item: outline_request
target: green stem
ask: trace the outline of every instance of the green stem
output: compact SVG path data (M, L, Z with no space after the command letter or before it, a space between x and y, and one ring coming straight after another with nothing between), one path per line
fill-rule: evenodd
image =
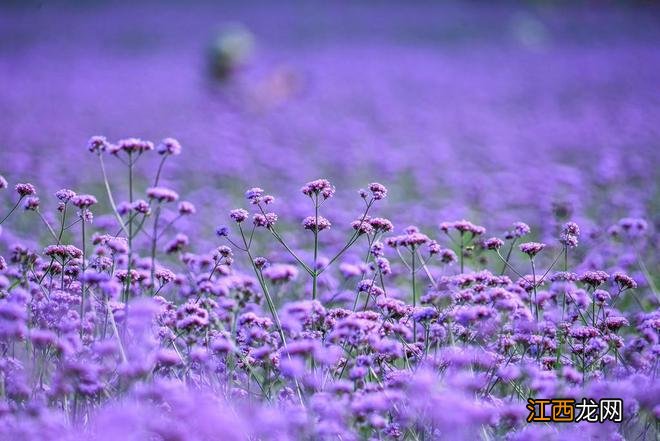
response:
M417 297L416 288L416 258L415 247L413 244L412 253L412 261L411 265L412 281L413 306L413 308L416 307L416 301ZM415 324L413 320L413 335L414 343L418 342L416 338L417 334L416 329L417 329L416 322Z
M153 234L151 248L151 292L153 297L155 290L155 263L157 240L158 236L157 235L157 231L160 212L160 206L158 206L154 217L154 221Z
M0 221L0 225L11 216L11 215L16 209L19 205L21 201L22 201L24 197L22 195L17 202L5 217L1 220Z
M315 199L315 224L313 232L314 232L314 246L313 257L312 294L312 300L316 300L317 295L318 275L318 238L319 234L318 217L319 208L318 199L318 193Z
M110 187L103 159L103 158L100 154L99 157L103 178L104 184L109 201L114 214L122 230L126 233L126 228L122 219L117 209Z
M85 305L85 280L86 258L86 242L85 221L83 217L82 224L82 267L81 288L81 299L80 316L81 324L80 333L81 339L83 334L84 319ZM84 216L84 213L81 213L81 216ZM64 271L64 267L62 270Z
M532 282L534 298L535 316L536 322L540 321L539 320L539 306L537 302L537 285L534 259L530 258L531 262L532 274L533 282Z

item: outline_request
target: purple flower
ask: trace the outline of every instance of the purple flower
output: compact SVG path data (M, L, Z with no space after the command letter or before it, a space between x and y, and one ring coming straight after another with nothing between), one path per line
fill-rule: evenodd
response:
M314 216L307 216L302 222L303 227L307 230L309 230L317 232L322 231L331 227L331 223L325 218L321 216L316 217Z
M247 200L251 203L255 205L259 204L262 200L262 198L264 195L264 190L258 187L248 189L245 193L245 196Z
M183 216L192 215L196 213L196 209L194 205L190 202L186 201L181 201L178 206L178 213Z
M506 239L510 239L519 238L529 234L531 230L529 226L525 223L521 222L515 222L511 231L506 232L505 237Z
M616 272L613 276L614 281L618 284L620 290L631 289L637 288L637 283L629 276L625 274L620 272Z
M301 189L302 193L308 196L317 195L315 196L321 195L325 200L333 196L335 192L335 188L331 185L329 181L325 179L316 179L318 180L311 181L305 184Z
M295 279L298 275L298 269L294 266L286 264L275 264L270 266L263 270L264 277L274 283L283 283L288 282Z
M485 228L474 224L466 220L459 220L461 221L448 222L444 222L440 224L440 230L447 234L449 230L454 229L462 235L466 233L470 233L473 237L481 235L485 233Z
M20 197L24 197L34 195L36 194L36 190L34 186L32 184L28 183L20 183L15 185L15 190L19 195Z
M154 149L153 143L136 138L129 138L118 141L116 145L111 145L107 146L110 153L116 155L122 151L128 154L135 154L133 153L141 154L145 152L150 151Z
M374 230L373 226L370 224L369 219L359 219L357 220L356 220L351 223L351 227L360 234L369 234L373 232Z
M27 198L24 205L25 210L34 211L38 210L40 202L39 198L35 196L33 196Z
M504 243L501 239L494 237L487 239L483 241L483 247L490 250L496 250L500 249L503 245Z
M594 288L604 283L609 279L609 275L606 272L598 270L599 271L588 271L581 275L579 279L580 281L589 285Z
M93 195L85 194L80 195L76 195L71 199L71 203L75 206L81 209L87 209L93 205L97 203L97 199Z
M532 258L547 246L543 243L532 242L528 242L519 245L520 251L526 254L531 258Z
M137 213L147 215L151 212L149 203L144 200L140 199L134 202L131 207L131 210Z
M90 152L100 154L109 149L110 145L107 141L105 137L101 136L93 136L88 142L88 149Z
M181 152L181 145L176 139L172 138L167 138L162 140L158 146L157 151L161 155L179 155Z
M152 187L147 190L146 194L150 199L154 199L161 203L164 202L166 203L171 202L178 200L179 196L176 192L170 189L163 187Z
M235 209L230 211L230 218L236 222L237 223L241 223L246 220L249 216L249 214L246 210L242 209Z
M389 232L394 229L393 225L388 219L377 217L371 218L369 220L370 225L373 227L374 231L381 232Z
M371 192L374 199L375 200L379 200L384 199L387 195L387 191L386 187L381 184L377 183L371 183L368 188Z
M438 313L436 309L432 307L419 307L415 309L412 315L413 319L417 322L423 323L428 322L437 318L438 317Z
M189 244L189 239L186 235L179 233L166 245L165 252L169 254L176 253L180 251Z
M75 192L69 189L59 189L55 194L55 195L60 201L64 203L68 203L72 198L76 196Z
M254 214L253 219L253 224L258 227L270 228L275 225L279 217L274 213L270 212L265 214L265 215L260 213Z

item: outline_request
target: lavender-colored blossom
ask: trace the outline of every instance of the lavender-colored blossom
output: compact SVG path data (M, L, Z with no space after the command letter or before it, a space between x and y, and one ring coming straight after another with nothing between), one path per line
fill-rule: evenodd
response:
M174 156L180 154L182 149L180 143L176 139L172 138L166 138L161 141L157 148L157 152L161 155L170 155Z
M147 189L146 193L149 199L153 199L159 202L173 202L179 199L179 195L174 191L170 189L162 187L152 187Z
M316 217L314 216L307 216L302 222L303 227L307 230L310 230L316 232L322 231L331 227L331 223L325 218L321 216Z
M546 244L542 243L532 242L528 242L519 245L520 251L526 254L532 258L542 250L545 248Z

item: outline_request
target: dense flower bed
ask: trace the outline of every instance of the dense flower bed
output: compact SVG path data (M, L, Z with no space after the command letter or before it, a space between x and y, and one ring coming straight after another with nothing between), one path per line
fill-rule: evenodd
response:
M39 219L47 239L39 249L17 242L0 257L0 430L3 439L354 439L629 439L654 439L660 414L660 385L657 381L660 319L654 275L645 262L656 262L653 227L641 218L624 218L589 239L589 250L583 251L580 225L559 215L553 221L554 237L541 239L525 222L514 222L507 232L491 232L466 220L438 222L433 230L394 224L378 212L389 191L382 183L371 183L355 194L354 222L343 224L334 221L335 188L326 178L309 182L301 188L303 202L280 212L277 199L258 187L246 190L244 207L229 211L216 231L214 249L193 253L196 239L178 231L178 224L195 216L196 207L162 184L168 165L182 152L178 141L169 138L158 144L133 138L111 143L101 136L90 139L89 151L98 157L105 192L93 195L62 188L52 198L38 193L33 184L0 182L10 208L0 219L7 231L29 217ZM623 398L623 422L552 424L528 423L527 398ZM136 179L135 168L152 160L154 176L148 181ZM108 178L106 161L122 163L124 177ZM128 188L125 200L117 199L116 180ZM99 217L103 206L110 215Z

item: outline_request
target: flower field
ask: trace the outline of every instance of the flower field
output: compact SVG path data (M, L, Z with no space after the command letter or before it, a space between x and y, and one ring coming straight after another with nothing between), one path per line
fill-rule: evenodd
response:
M660 11L652 4L603 2L602 7L556 2L384 2L199 3L188 6L174 2L9 4L0 6L0 84L0 149L0 440L565 440L651 440L659 437L660 227L660 31L654 19Z

